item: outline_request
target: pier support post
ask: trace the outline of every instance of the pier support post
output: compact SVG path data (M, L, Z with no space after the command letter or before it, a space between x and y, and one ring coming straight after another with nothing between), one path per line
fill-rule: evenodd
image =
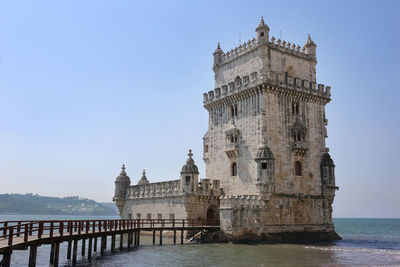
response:
M137 244L138 247L140 244L140 230L138 230Z
M55 243L51 243L50 256L50 264L53 264L54 262L54 257Z
M84 256L85 256L86 244L86 240L84 237L81 242L82 247L81 248L81 255Z
M115 249L115 234L113 234L111 240L111 252L114 253Z
M124 249L123 248L123 233L121 233L120 236L120 250Z
M159 243L159 245L162 245L162 230L160 230Z
M153 246L155 243L156 236L155 238L156 234L156 232L157 231L153 230Z
M68 240L67 255L67 260L70 260L71 258L71 252L72 244L72 240L70 240L72 239Z
M31 247L30 245L29 257L29 261L28 266L31 267L36 267L37 250L37 246L36 245L32 245Z
M131 246L131 232L128 233L127 242L127 248L129 249Z
M184 240L184 230L181 230L181 244L183 244Z
M100 250L102 257L105 253L105 252L106 244L105 246L106 241L104 236L101 236L101 239Z
M97 252L97 239L99 238L95 237L94 240L94 250L92 251Z
M176 244L176 230L172 231L174 232L173 241L174 244Z
M72 264L74 266L75 266L77 261L77 256L78 240L76 239L74 239L73 248Z
M54 259L54 263L53 265L54 267L58 267L59 263L59 257L60 243L58 242L55 243Z
M88 259L90 260L92 256L92 248L93 238L89 238L88 245Z
M3 258L1 262L0 263L2 263L2 267L10 267L11 259L11 250L9 250L3 254Z

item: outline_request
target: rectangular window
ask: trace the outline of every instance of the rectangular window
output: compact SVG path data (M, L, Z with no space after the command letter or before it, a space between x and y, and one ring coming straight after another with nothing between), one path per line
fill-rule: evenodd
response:
M204 145L204 153L207 153L208 151L208 145Z
M264 163L265 162L261 163L261 168L263 169L267 169L267 163L266 162Z

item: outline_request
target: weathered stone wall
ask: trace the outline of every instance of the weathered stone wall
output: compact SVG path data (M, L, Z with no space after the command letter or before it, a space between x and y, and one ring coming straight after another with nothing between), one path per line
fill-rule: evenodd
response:
M173 196L175 197L152 198L128 199L126 200L123 211L121 215L122 218L126 219L130 218L134 219L138 219L138 213L141 219L148 219L147 214L151 214L151 219L158 219L159 214L161 214L163 219L170 219L170 215L173 214L175 218L184 219L188 217L185 205L186 201L184 196Z

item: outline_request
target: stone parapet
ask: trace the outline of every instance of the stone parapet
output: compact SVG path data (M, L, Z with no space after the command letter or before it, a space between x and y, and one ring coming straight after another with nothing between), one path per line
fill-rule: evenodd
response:
M275 43L275 37L271 37L271 42L269 42L269 46L270 48L278 50L284 53L310 60L312 59L309 55L305 53L305 47L301 48L300 46L293 43L287 42L285 40L281 41L279 38Z
M281 41L279 38L275 43L275 37L272 37L270 42L267 44L270 48L278 50L284 53L288 54L305 59L309 60L313 59L309 55L305 53L305 47L301 48L300 46L293 43L287 42L285 40ZM222 65L230 62L245 54L250 52L256 49L262 45L254 38L222 54L221 61L218 65Z
M257 73L252 73L242 78L247 78L245 82L239 81L234 81L208 92L203 94L203 104L207 109L207 105L232 96L238 96L242 94L246 95L251 92L254 88L263 84L269 85L281 88L293 93L302 93L321 98L328 102L330 101L331 92L331 87L321 84L317 84L314 82L295 77L288 76L283 73L279 73L270 71L264 79L263 81L257 81Z

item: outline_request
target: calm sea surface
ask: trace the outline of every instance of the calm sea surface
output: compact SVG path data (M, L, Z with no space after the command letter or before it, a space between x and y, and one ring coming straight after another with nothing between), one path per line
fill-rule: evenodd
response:
M216 244L195 244L173 245L171 238L163 237L163 246L151 246L151 236L141 236L141 245L138 249L111 254L101 257L98 252L94 254L94 258L90 264L85 257L78 256L80 266L358 266L380 266L385 265L400 266L400 219L343 219L339 218L334 220L337 233L344 239L329 245L292 245L280 244L272 245L268 244L262 245ZM0 215L0 221L8 220L47 219L89 219L104 218L104 216L99 217L93 216L89 217L77 216L30 216ZM28 260L28 251L14 251L12 257L12 266L27 266ZM50 246L44 245L38 248L38 266L49 266ZM66 260L66 242L60 247L60 264L67 266L71 264Z

